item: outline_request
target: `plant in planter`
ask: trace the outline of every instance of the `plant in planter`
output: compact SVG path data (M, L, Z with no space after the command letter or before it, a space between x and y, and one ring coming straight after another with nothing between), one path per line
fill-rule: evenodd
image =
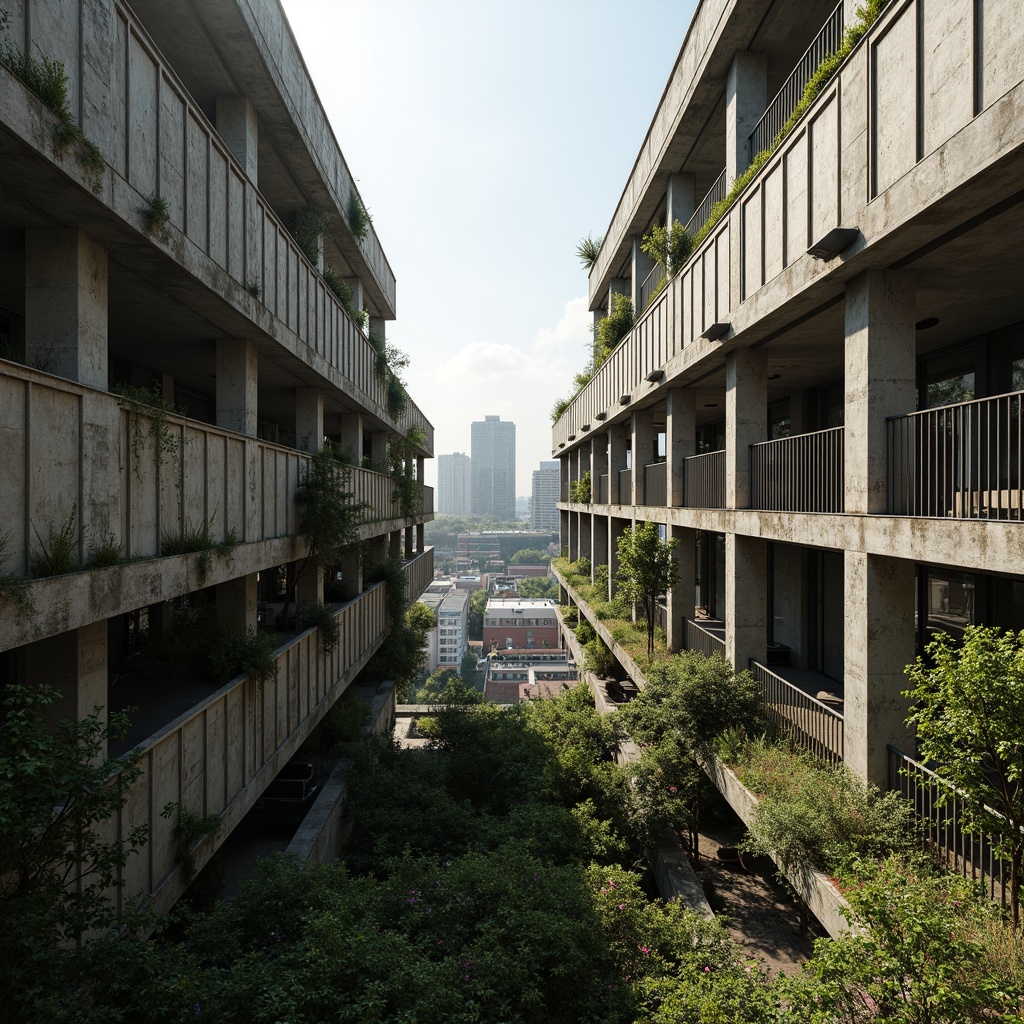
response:
M579 242L576 247L576 254L584 268L589 272L597 261L603 241L603 235L595 239L589 234Z
M148 197L146 206L142 208L142 212L146 227L147 234L159 237L163 237L166 231L166 226L170 220L170 211L168 201L164 196L154 193Z

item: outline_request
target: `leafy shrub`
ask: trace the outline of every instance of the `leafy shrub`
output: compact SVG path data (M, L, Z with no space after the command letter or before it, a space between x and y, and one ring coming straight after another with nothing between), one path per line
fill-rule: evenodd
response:
M573 481L570 486L570 500L577 503L589 504L592 499L592 482L591 471L587 469L577 481Z
M609 314L598 322L594 330L595 336L593 367L595 371L605 362L611 352L630 331L634 325L634 306L630 297L623 294L613 295Z
M334 650L340 640L340 626L333 609L323 604L302 603L298 606L297 615L297 622L300 629L317 628L322 653L328 655Z
M273 638L250 628L244 631L231 631L209 650L208 657L211 669L218 680L224 684L239 675L247 675L261 685L268 681L277 678L278 669Z
M353 186L350 190L346 211L350 229L356 240L361 242L366 238L372 221L370 215Z

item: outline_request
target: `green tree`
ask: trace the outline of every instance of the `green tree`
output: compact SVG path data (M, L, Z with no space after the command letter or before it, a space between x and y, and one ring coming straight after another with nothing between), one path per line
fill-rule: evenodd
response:
M627 600L641 608L647 626L647 654L653 656L657 599L676 583L677 570L671 553L677 542L673 540L664 542L660 539L657 524L645 522L626 529L618 540L619 571L617 581L619 593Z
M463 681L469 686L476 688L476 676L478 661L477 657L472 651L467 651L463 656L461 660L459 674Z
M509 559L510 564L526 564L531 565L548 564L552 556L548 553L539 549L533 548L519 549L511 555Z
M483 640L483 622L487 601L489 596L487 591L480 590L472 593L469 600L468 611L467 636L471 640Z
M641 248L643 252L664 268L668 277L673 276L683 265L692 253L694 246L693 238L677 219L670 230L664 225L660 224L653 225L650 232L642 237Z
M1020 925L1019 891L1024 847L1024 633L1002 632L998 627L968 626L960 645L947 633L939 633L926 648L928 660L920 657L906 671L912 685L904 694L912 699L913 709L906 722L916 730L921 759L936 762L935 772L953 788L941 788L937 806L943 807L957 799L964 811L963 829L998 836L995 852L1009 863L1011 914L1015 929Z
M0 915L5 925L0 931L0 956L3 966L0 994L5 1010L15 1012L46 999L68 949L80 945L88 932L110 926L116 919L115 896L128 858L146 842L146 827L129 828L122 841L110 840L100 826L123 807L128 793L141 771L137 756L115 761L102 755L110 739L123 737L128 725L126 713L112 714L105 723L98 707L80 721L62 720L53 728L45 719L60 694L49 688L10 684L4 688L0 719Z
M558 600L558 584L551 578L539 577L522 577L517 583L517 592L520 596L529 598Z

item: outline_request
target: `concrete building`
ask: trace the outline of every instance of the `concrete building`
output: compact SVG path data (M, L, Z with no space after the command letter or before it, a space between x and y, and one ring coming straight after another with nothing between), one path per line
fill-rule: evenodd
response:
M522 650L561 647L558 613L553 602L546 599L530 599L514 596L489 598L485 609L483 627L483 650L488 651L493 649L504 650Z
M558 502L560 494L560 465L558 461L541 461L539 469L532 472L532 491L530 509L530 528L536 531L558 530Z
M517 703L525 700L550 698L575 685L578 675L576 665L568 662L566 649L545 651L541 650L502 650L488 657L484 688L484 699L499 703Z
M454 590L445 596L437 608L438 652L438 668L450 668L458 670L467 648L467 641L469 590Z
M438 480L437 513L447 515L467 515L471 513L471 458L464 453L452 453L438 456Z
M493 515L498 521L509 522L516 520L515 492L516 462L515 423L500 420L499 416L488 415L484 420L471 423L471 471L472 483L471 492L472 514Z
M364 327L382 334L395 313L395 279L277 1L208 0L196 5L96 0L84 5L21 0L8 6L7 43L63 65L68 75L66 123L5 67L0 68L0 410L0 534L9 537L0 571L28 576L29 614L0 599L0 683L50 684L60 691L59 717L136 704L131 734L111 754L135 747L144 771L109 833L147 824L150 838L143 855L130 858L118 900L148 895L159 910L173 904L185 885L165 804L222 817L223 829L196 851L200 868L380 646L388 630L384 584L365 583L364 564L402 558L409 595L416 596L432 577L432 553L423 544L423 524L432 517L432 491L424 486L398 511L390 475L352 467L347 487L366 508L357 532L367 560L352 546L330 575L339 643L325 654L316 630L296 633L293 618L282 614L274 679L235 678L225 685L185 662L157 674L154 641L212 623L234 638L274 624L275 604L311 551L297 494L312 458L327 440L380 464L397 438L405 438L405 468L421 481L434 430L416 405L391 402ZM314 568L299 577L295 602L323 602L325 575ZM71 541L71 559L42 564L60 536Z
M676 541L680 584L668 595L664 615L670 647L721 651L733 665L754 670L776 715L809 708L811 741L882 787L890 783L891 748L914 754L914 739L905 732L904 669L937 628L958 632L971 623L1024 627L1024 456L1020 436L1024 373L1024 191L1024 17L1009 0L889 4L728 208L711 209L781 130L816 66L837 48L856 5L825 0L702 0L589 276L589 305L598 321L618 294L633 297L636 323L553 427L553 452L561 461L564 488L590 470L595 487L591 505L560 502L561 544L614 574L617 538L635 521L655 521ZM695 249L669 279L640 250L645 232L677 221L700 235Z

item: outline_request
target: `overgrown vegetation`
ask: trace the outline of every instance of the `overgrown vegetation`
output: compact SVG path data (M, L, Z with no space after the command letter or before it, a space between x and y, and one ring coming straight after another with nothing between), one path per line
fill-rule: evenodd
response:
M38 55L26 54L6 39L0 47L0 63L25 84L57 118L53 134L54 144L58 152L63 152L70 146L75 146L76 158L88 177L93 194L101 192L106 163L98 147L88 139L77 125L69 103L67 74L64 63L50 57L40 51ZM9 12L0 10L0 32L7 33L9 22Z
M576 248L576 254L585 270L590 271L598 259L601 247L603 243L603 235L595 239L589 232L586 237L580 240Z
M361 242L365 240L372 222L370 215L353 185L350 189L346 210L350 230L357 241Z
M168 201L164 196L154 193L147 198L147 205L141 210L145 222L147 234L162 237L170 220L170 210Z
M165 819L175 819L172 833L176 847L177 859L186 882L191 882L196 876L196 852L201 840L214 839L221 830L224 821L216 814L202 816L176 802L165 804L161 812L161 817Z
M28 579L20 575L0 571L0 602L14 606L16 617L21 620L31 615L34 611L34 604ZM3 565L6 551L11 539L11 531L0 534L0 566Z
M299 629L317 628L320 645L323 654L328 655L336 648L340 638L340 626L332 608L326 605L301 602L297 610L297 625Z
M221 631L216 643L210 646L207 655L212 672L219 682L225 683L238 676L245 675L255 680L260 686L277 678L279 666L275 654L275 643L273 637L250 628Z
M655 634L658 599L676 584L677 571L672 552L677 543L674 539L661 540L657 523L644 522L625 529L619 538L617 548L619 567L617 581L618 591L625 600L640 608L646 624L648 659L654 655Z
M233 529L229 530L221 540L214 540L213 517L209 520L200 520L197 524L187 517L176 530L168 529L161 533L160 551L162 556L184 555L198 552L200 556L197 562L197 573L200 584L205 584L213 567L213 556L225 561L230 565L237 542L237 536Z
M77 571L81 568L78 553L77 505L73 505L66 519L61 521L57 527L48 523L46 538L42 536L37 528L33 526L37 544L30 553L30 571L33 576L44 577L60 575Z
M570 483L569 489L570 501L577 503L588 504L592 501L592 484L591 471L587 470L579 479Z
M156 468L159 475L166 458L176 455L180 449L181 437L169 417L183 414L183 410L166 401L160 384L155 382L149 388L123 383L116 384L112 390L121 400L121 404L129 412L133 466L136 477L141 476L140 462L147 436L152 444Z
M330 231L331 215L326 211L310 204L296 211L294 236L299 247L310 263L315 267L319 266L321 254L321 238Z

